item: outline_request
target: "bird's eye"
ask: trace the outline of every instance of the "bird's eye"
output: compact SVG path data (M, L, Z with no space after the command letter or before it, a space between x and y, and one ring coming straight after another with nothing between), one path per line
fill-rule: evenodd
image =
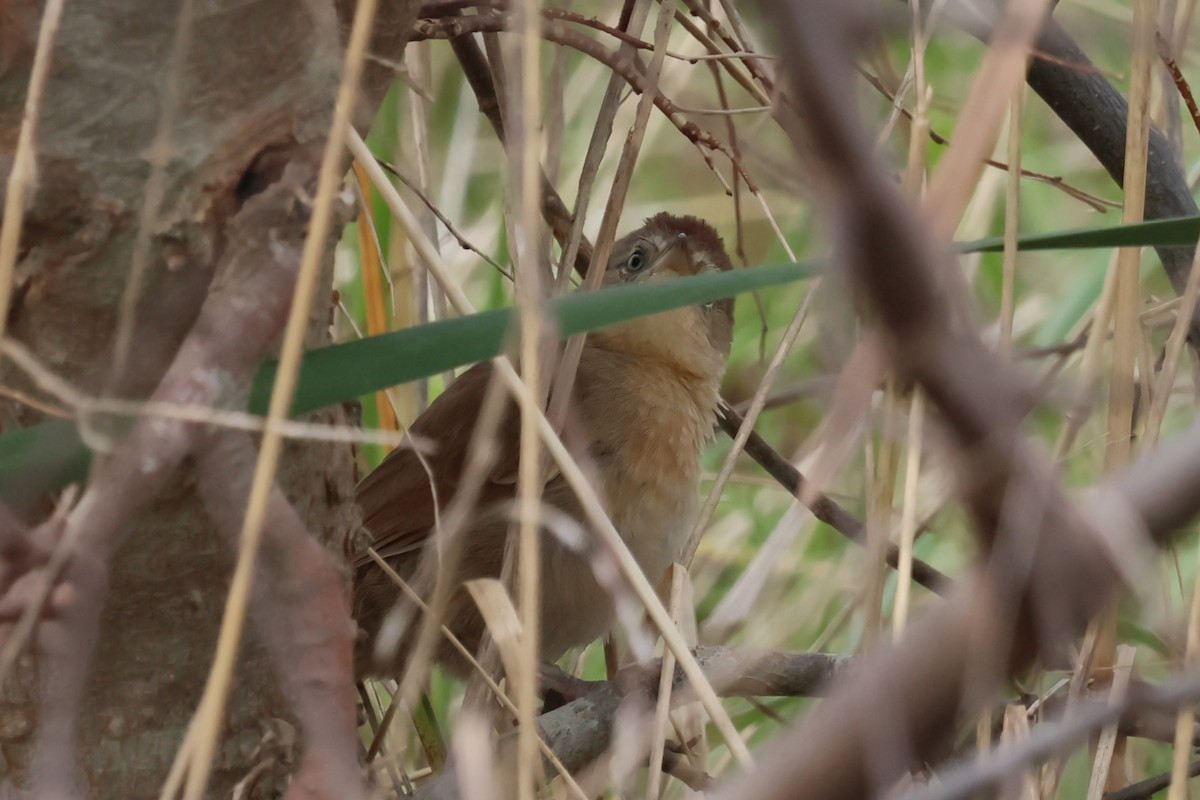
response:
M632 272L638 272L644 268L646 264L646 258L642 249L639 248L634 250L627 260L626 267L627 271Z

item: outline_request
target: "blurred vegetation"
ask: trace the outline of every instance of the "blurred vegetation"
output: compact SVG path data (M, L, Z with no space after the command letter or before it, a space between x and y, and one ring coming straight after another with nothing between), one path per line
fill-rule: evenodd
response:
M789 514L794 500L743 456L691 569L701 627L782 520L797 536L772 566L756 602L721 643L855 653L865 636L866 553L806 514ZM471 242L507 266L503 212L507 168L504 150L481 115L450 49L443 41L409 45L407 79L397 82L368 140L375 153L426 185L429 196ZM784 262L788 258L757 201L741 186L741 238L733 200L693 148L661 114L653 114L620 229L626 231L657 210L696 214L711 221L749 265ZM755 427L777 450L807 469L830 403L829 388L862 330L839 278L825 282L775 387L814 385L806 396L765 412ZM1026 252L1018 258L1014 344L1017 352L1073 339L1099 293L1112 250ZM727 142L731 119L744 160L792 249L801 258L822 253L820 197L811 197L803 166L776 122L760 111L726 117L691 114L687 117ZM1182 652L1184 623L1196 570L1194 535L1160 563L1154 582L1123 604L1120 637L1139 648L1137 671L1147 678L1163 677ZM546 43L544 89L550 109L561 103L563 130L558 163L545 163L569 208L574 204L579 173L609 69L589 59ZM737 299L737 328L723 393L734 406L751 397L785 328L811 284L803 283L761 294L761 313L750 295ZM1119 204L1122 193L1054 114L1029 92L1020 138L1024 168L1061 177L1083 191ZM933 90L932 129L951 139L985 46L960 31L944 26L934 29L925 60L927 81ZM1065 0L1054 13L1122 92L1128 82L1130 10L1126 4L1101 0ZM1026 179L1020 186L1020 232L1030 233L1118 223L1119 208L1101 213L1048 184ZM418 319L410 275L415 258L377 197L370 208L391 283L388 301L394 327ZM952 575L961 573L977 551L963 515L950 504L936 514L916 545L916 555ZM481 310L513 304L510 282L438 227L439 241L447 263ZM866 452L882 446L878 395L864 437L833 474L821 476L829 493L861 519L867 516ZM899 175L904 170L909 126L903 116L890 123L892 103L863 80L857 102L880 138L877 156L883 167ZM342 341L367 328L357 230L352 224L338 249L338 287L347 313L336 320ZM956 237L965 240L1003 233L1006 172L988 168L980 180ZM663 92L683 108L720 108L720 98L708 65L668 58L663 72ZM961 257L980 325L994 340L1002 276L1000 253ZM1104 413L1095 413L1060 466L1069 486L1090 486L1103 473ZM1078 377L1078 353L1066 358L1027 428L1050 451L1063 423L1064 402ZM594 237L637 94L625 96L584 229ZM907 18L888 15L895 22L863 69L873 73L882 62L901 75L912 56ZM932 497L953 481L953 466L930 425L921 495ZM1193 365L1188 355L1164 429L1163 440L1194 420ZM778 724L763 707L733 699L727 705L753 745L772 736ZM1170 746L1131 739L1132 775L1142 777L1169 769ZM1143 261L1142 306L1149 309L1175 296L1152 251ZM443 378L391 392L403 424L445 386ZM1085 797L1090 763L1086 750L1070 760L1059 797ZM451 681L436 676L430 692L440 720L450 727L460 692ZM616 7L593 1L574 3L574 11L614 22ZM582 659L584 677L604 677L601 647L596 643ZM674 52L701 53L697 41L677 25L669 45ZM791 720L808 701L768 700L764 708ZM709 473L717 470L731 443L718 436L705 457ZM1020 360L1032 384L1049 372L1053 358ZM1193 171L1197 138L1184 113L1184 163ZM722 83L733 107L757 104L727 77ZM1063 673L1031 676L1023 689L1035 694L1056 682ZM886 631L895 592L894 573L884 590L882 620ZM363 424L378 424L377 397L363 397ZM1155 353L1160 352L1171 319L1148 333ZM362 468L369 469L384 455L378 447L362 448ZM549 66L562 57L563 89L555 92ZM715 775L729 759L719 745L708 765ZM1185 75L1193 72L1195 46L1178 58ZM914 612L937 599L917 587ZM930 144L928 166L935 166L946 147ZM423 304L431 319L445 313L434 299ZM994 157L1004 161L1007 132L1001 133ZM729 162L716 156L717 166L730 181ZM424 115L429 126L418 136L413 123Z

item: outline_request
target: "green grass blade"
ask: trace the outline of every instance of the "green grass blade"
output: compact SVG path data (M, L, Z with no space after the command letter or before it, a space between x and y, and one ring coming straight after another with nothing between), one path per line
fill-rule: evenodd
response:
M310 351L304 358L292 413L301 414L456 367L492 358L501 352L514 310L502 308ZM707 274L659 283L615 287L594 292L568 295L551 303L551 311L563 336L587 332L655 313L721 299L749 291L787 284L813 276L817 262L802 262ZM0 435L0 500L11 502L35 489L39 494L83 477L89 456L71 422L58 420ZM253 413L265 413L276 366L267 362L256 376L248 406Z
M500 353L515 312L511 309L500 309L433 323L311 351L304 358L292 413L302 414L457 367L492 358ZM708 274L658 283L620 286L592 292L567 295L551 303L550 310L564 336L588 332L655 313L716 300L757 289L788 284L814 275L816 262L803 262ZM274 363L267 363L257 376L248 405L252 413L265 413L275 373Z
M1200 237L1200 215L1132 224L1078 229L1042 234L1027 234L1018 238L1018 250L1084 249L1135 246L1194 245ZM970 242L962 243L958 246L959 252L998 252L1003 250L1003 237L990 237Z
M514 311L504 308L311 351L305 356L293 409L297 415L491 357L500 353ZM587 332L642 316L802 280L814 274L817 262L801 262L710 274L661 283L619 287L559 298L550 307L563 335ZM58 420L0 435L0 499L11 501L35 485L45 491L83 477L89 457L71 422ZM1192 245L1200 235L1200 216L1120 226L1110 226L1021 236L1017 243L1021 250L1078 249L1129 246ZM248 407L254 413L264 413L274 376L274 364L266 364L255 379ZM1004 248L1001 236L959 244L959 252L994 252Z

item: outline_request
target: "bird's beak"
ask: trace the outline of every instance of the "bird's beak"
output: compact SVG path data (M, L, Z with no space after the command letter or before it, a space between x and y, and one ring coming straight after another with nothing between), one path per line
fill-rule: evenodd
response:
M679 248L682 252L689 275L695 271L690 250L688 236L684 233L679 233L673 245L672 249Z
M655 262L655 267L666 262L667 259L677 254L681 255L687 270L684 274L691 274L694 270L689 245L689 240L687 234L680 232L676 237L659 255Z

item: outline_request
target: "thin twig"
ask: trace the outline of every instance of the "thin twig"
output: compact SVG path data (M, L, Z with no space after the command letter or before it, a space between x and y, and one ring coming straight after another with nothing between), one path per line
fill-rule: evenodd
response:
M1200 112L1190 86L1171 53L1168 43L1161 33L1156 32L1155 39L1158 55L1168 72L1181 97L1184 101L1195 126L1200 132Z
M1086 204L1102 214L1110 208L1121 208L1121 203L1104 199L1084 191L1066 182L1062 176L1055 176L1020 168L1019 175L1049 185ZM864 70L859 70L859 74L874 88L893 104L893 108L908 119L913 121L913 113L901 105L898 98L889 91L877 77ZM951 144L950 140L930 127L927 135L936 145L947 146ZM990 158L984 159L984 163L994 168L1009 171L1013 170L1015 166Z
M807 487L807 480L796 468L769 445L757 432L750 431L743 451L758 463L782 486L807 505L815 517L828 525L851 541L865 546L866 539L865 525L827 495L820 493L812 493ZM947 595L953 583L952 579L924 561L913 559L913 580L937 594ZM743 426L741 416L722 401L718 414L718 425L731 437L736 437ZM898 565L898 549L890 546L887 553L887 563L894 568Z
M639 94L648 91L645 76L627 60L618 59L597 42L557 23L548 23L541 31L544 39L575 49L604 64L621 77ZM505 29L506 20L504 16L482 14L469 17L461 17L436 20L418 20L414 28L412 39L416 41L434 38L458 39L472 33L485 33L498 32ZM663 94L656 92L652 95L654 104L688 140L700 147L721 152L735 164L743 180L757 193L757 184L749 175L741 163L725 144L684 117L675 104Z
M377 162L386 170L395 177L425 205L438 219L455 239L462 248L474 253L495 269L506 278L511 281L515 280L511 271L506 268L479 248L470 242L466 237L426 194L420 190L412 180L408 178L393 165L382 159L376 158Z

